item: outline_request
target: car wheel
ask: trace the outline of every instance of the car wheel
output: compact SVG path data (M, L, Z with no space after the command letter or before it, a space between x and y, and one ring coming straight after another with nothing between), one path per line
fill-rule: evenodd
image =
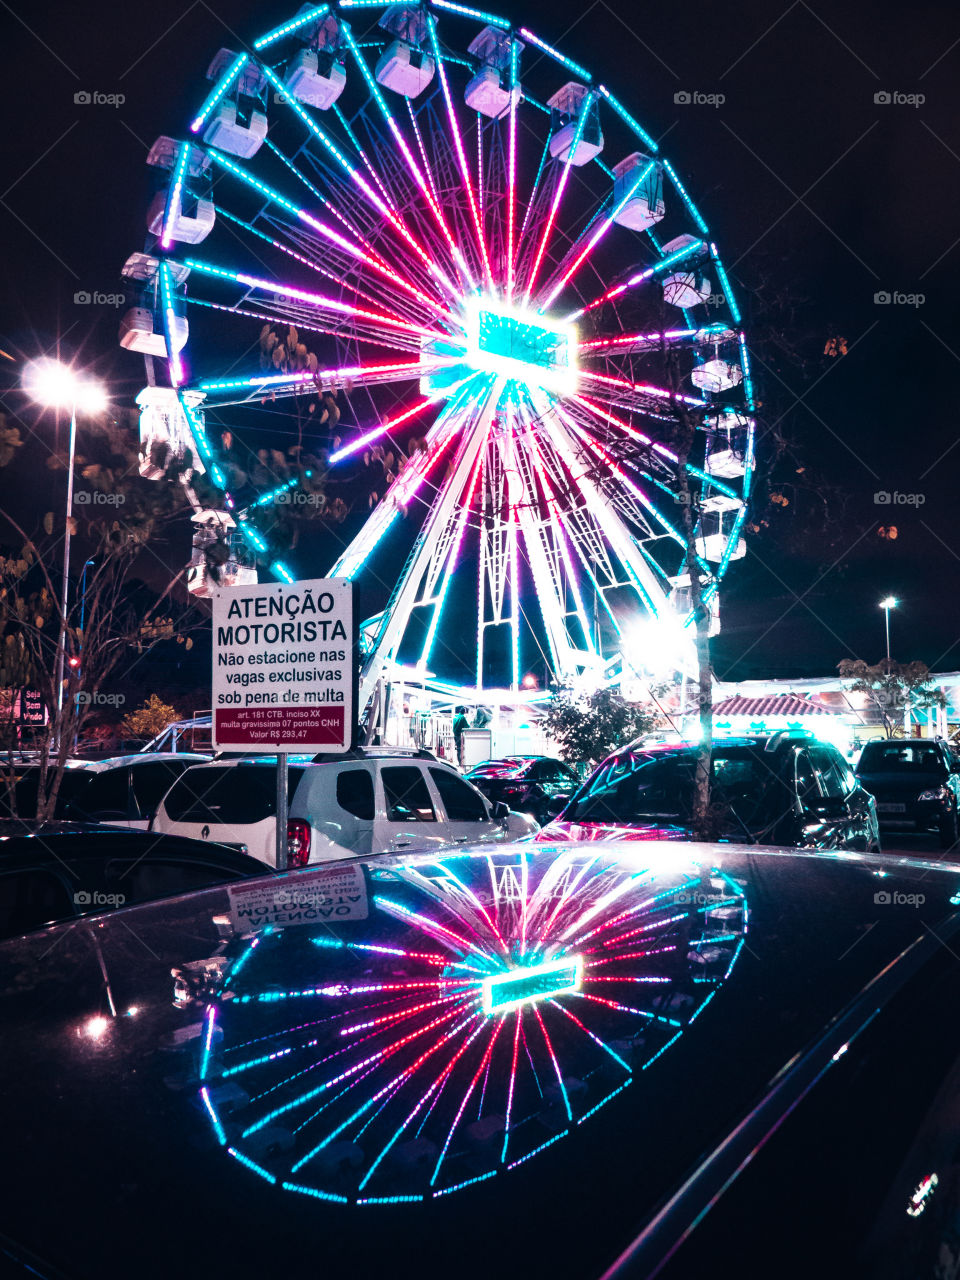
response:
M941 849L949 849L958 841L958 816L956 807L940 819L939 826L939 841Z

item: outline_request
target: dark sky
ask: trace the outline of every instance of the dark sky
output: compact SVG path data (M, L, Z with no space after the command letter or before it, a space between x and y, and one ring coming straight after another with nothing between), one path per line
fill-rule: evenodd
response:
M600 72L662 143L704 211L741 291L764 280L798 301L783 321L812 363L806 378L757 369L765 405L786 416L810 475L833 488L830 534L812 497L795 498L729 577L717 654L719 675L827 674L843 656L881 657L883 637L879 597L892 591L903 603L894 620L894 655L946 669L960 667L960 548L955 491L960 332L954 318L960 283L960 164L960 10L948 3L848 3L840 7L797 0L656 5L510 1L498 9ZM176 0L158 7L107 1L37 6L13 0L3 6L7 114L0 200L0 346L18 356L61 346L112 380L115 399L131 398L143 382L138 360L118 351L115 308L74 304L75 292L118 292L120 264L142 244L146 149L160 133L181 133L212 52L250 38L290 16L297 2ZM126 96L120 106L74 103L79 91ZM848 355L824 360L822 347L832 334L846 338ZM677 104L679 91L724 97L719 105ZM915 495L910 503L876 504L875 493ZM912 301L875 302L877 293L914 296ZM23 403L6 394L4 408L15 415ZM55 483L43 470L37 488ZM895 540L877 533L894 525Z

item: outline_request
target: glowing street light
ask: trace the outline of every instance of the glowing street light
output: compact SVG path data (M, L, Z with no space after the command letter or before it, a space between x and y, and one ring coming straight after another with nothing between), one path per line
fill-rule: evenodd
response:
M884 610L885 614L886 650L886 656L888 668L891 662L890 637L890 610L898 606L898 600L892 596L887 596L880 602L879 606Z
M60 750L60 727L62 717L70 551L77 411L92 415L107 408L108 398L102 384L56 359L44 358L27 363L22 382L24 390L31 400L44 407L69 409L71 413L61 606L61 619L57 658L57 732L54 749Z

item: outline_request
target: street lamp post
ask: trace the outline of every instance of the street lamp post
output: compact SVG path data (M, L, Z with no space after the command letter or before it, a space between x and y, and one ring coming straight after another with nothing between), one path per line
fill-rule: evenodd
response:
M57 717L54 750L59 753L61 742L65 656L68 609L69 573L76 436L76 422L78 409L92 414L106 408L107 398L103 387L93 379L78 373L69 366L51 358L29 362L24 372L23 385L28 396L39 405L58 408L69 407L71 417L70 426L60 623L57 653Z
M887 667L889 671L891 663L890 630L890 611L897 606L898 602L895 597L889 596L883 599L880 603L880 607L884 610L885 614L886 654Z

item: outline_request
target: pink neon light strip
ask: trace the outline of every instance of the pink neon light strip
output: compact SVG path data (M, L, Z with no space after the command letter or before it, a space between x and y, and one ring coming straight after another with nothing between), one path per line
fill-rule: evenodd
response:
M353 442L330 455L328 461L332 465L357 452L395 427L415 416L425 408L438 402L445 395L437 395L419 401L409 409L393 418L385 420L377 427L370 430Z
M437 40L435 19L428 17L428 21L441 84L445 99L455 146L481 253L488 286L492 287L493 283L491 267L482 229L479 212L470 176L460 130L452 99L444 65Z

